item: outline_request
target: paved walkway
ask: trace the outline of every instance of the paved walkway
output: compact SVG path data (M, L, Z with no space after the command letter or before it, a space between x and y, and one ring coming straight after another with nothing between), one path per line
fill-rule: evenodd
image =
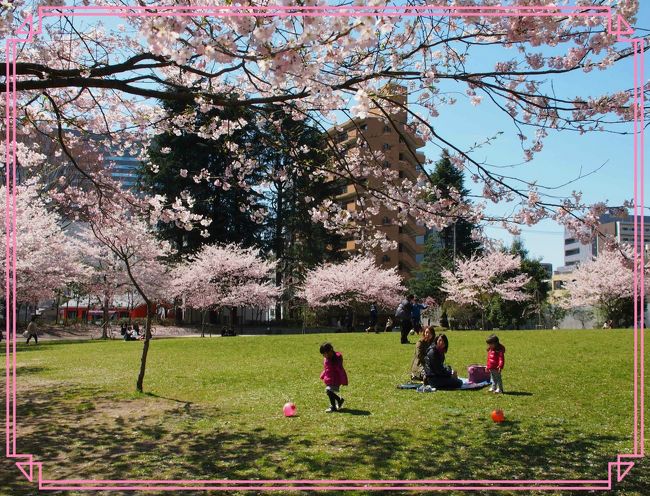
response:
M101 338L101 327L92 325L76 327L72 326L65 327L40 324L39 329L39 341L62 340L89 340ZM153 339L183 337L201 337L200 327L190 326L165 326L155 325ZM257 327L255 328L246 328L241 332L237 329L237 335L250 336L285 334L301 334L303 329L281 328L269 328ZM314 333L335 332L334 329L322 328L324 329L307 329L306 333ZM119 327L113 326L113 339L122 339ZM21 335L25 328L22 324L17 331L19 342L26 339ZM213 329L212 337L221 337L221 329ZM210 338L209 332L206 328L205 337ZM3 331L4 338L8 334Z
M101 336L101 328L98 326L77 327L71 326L67 327L40 325L38 333L39 341L60 340L86 340L99 339ZM154 326L154 339L159 338L186 337L201 337L200 330L194 327ZM119 327L113 327L113 339L122 339ZM18 330L19 341L25 339L22 335L24 328L21 326ZM213 331L213 337L221 337L219 332ZM210 334L206 332L206 338ZM2 332L5 336L7 332Z

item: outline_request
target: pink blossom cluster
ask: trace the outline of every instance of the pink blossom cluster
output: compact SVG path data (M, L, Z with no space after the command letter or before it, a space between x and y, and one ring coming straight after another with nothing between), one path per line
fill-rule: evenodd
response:
M6 252L7 239L11 239L11 245L15 247L15 273L9 273L11 284L14 274L16 278L16 297L18 302L33 304L41 300L53 298L55 291L65 288L66 284L86 278L87 273L82 262L82 245L64 231L62 219L46 205L40 193L38 184L34 180L15 188L15 217L13 217L13 207L6 211L6 202L0 202L0 215L4 218L8 215L10 229L8 233L3 221L0 236L3 253ZM2 257L3 276L7 271L7 257ZM5 186L0 186L0 193L4 198L7 194ZM15 222L16 231L12 231Z
M521 261L519 256L501 251L492 251L481 256L475 255L467 259L459 259L453 271L447 270L442 271L443 283L441 289L447 294L447 298L460 304L474 305L484 310L494 296L498 296L505 300L516 301L526 300L530 297L522 291L531 278L525 274L507 275L520 269Z
M395 268L389 269L383 269L377 266L372 258L358 255L342 263L327 263L313 269L306 274L304 282L298 296L306 301L309 306L316 307L355 307L373 302L384 308L395 308L406 290Z
M571 274L571 280L566 283L564 288L569 296L562 301L563 306L570 308L589 306L604 308L615 305L618 300L632 297L634 289L633 253L629 247L612 251L602 251L593 260L580 264ZM650 264L645 264L645 289L646 295L650 289ZM643 287L638 289L643 292Z
M273 305L279 296L279 290L271 281L274 275L275 263L263 260L259 249L245 248L235 244L207 245L196 254L189 257L186 261L174 268L171 274L171 282L166 292L170 298L182 297L183 305L203 310L234 306L248 306L262 308Z

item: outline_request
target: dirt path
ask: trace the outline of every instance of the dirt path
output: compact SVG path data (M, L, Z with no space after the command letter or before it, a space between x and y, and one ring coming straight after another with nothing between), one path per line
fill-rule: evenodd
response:
M38 334L39 340L74 340L97 339L101 338L101 328L98 326L68 326L66 327L43 324L39 325ZM200 330L194 327L189 326L185 327L167 326L154 326L154 338L187 337L200 336ZM113 326L113 339L121 339L120 331L119 327ZM18 332L19 339L23 339L22 333L25 327L19 327ZM213 333L213 337L219 335ZM6 331L2 333L6 336Z

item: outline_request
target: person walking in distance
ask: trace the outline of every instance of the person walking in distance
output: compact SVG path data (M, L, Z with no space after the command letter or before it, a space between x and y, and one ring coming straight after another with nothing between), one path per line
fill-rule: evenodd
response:
M367 329L366 330L367 333L372 331L377 332L378 332L377 327L378 311L377 307L376 302L372 302L370 306L370 312L369 325Z
M32 315L26 331L27 337L26 345L27 343L28 345L32 337L34 338L35 344L38 344L38 330L36 322L38 315Z

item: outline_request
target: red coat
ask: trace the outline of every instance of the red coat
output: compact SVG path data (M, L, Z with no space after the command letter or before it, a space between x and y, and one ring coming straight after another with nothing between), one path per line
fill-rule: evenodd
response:
M335 352L335 356L330 359L326 358L324 360L324 368L320 376L320 377L327 386L333 386L348 385L348 380L346 372L343 366L343 358L341 352Z
M505 359L504 355L506 351L504 345L498 344L494 350L488 349L487 366L486 364L487 369L504 369Z

